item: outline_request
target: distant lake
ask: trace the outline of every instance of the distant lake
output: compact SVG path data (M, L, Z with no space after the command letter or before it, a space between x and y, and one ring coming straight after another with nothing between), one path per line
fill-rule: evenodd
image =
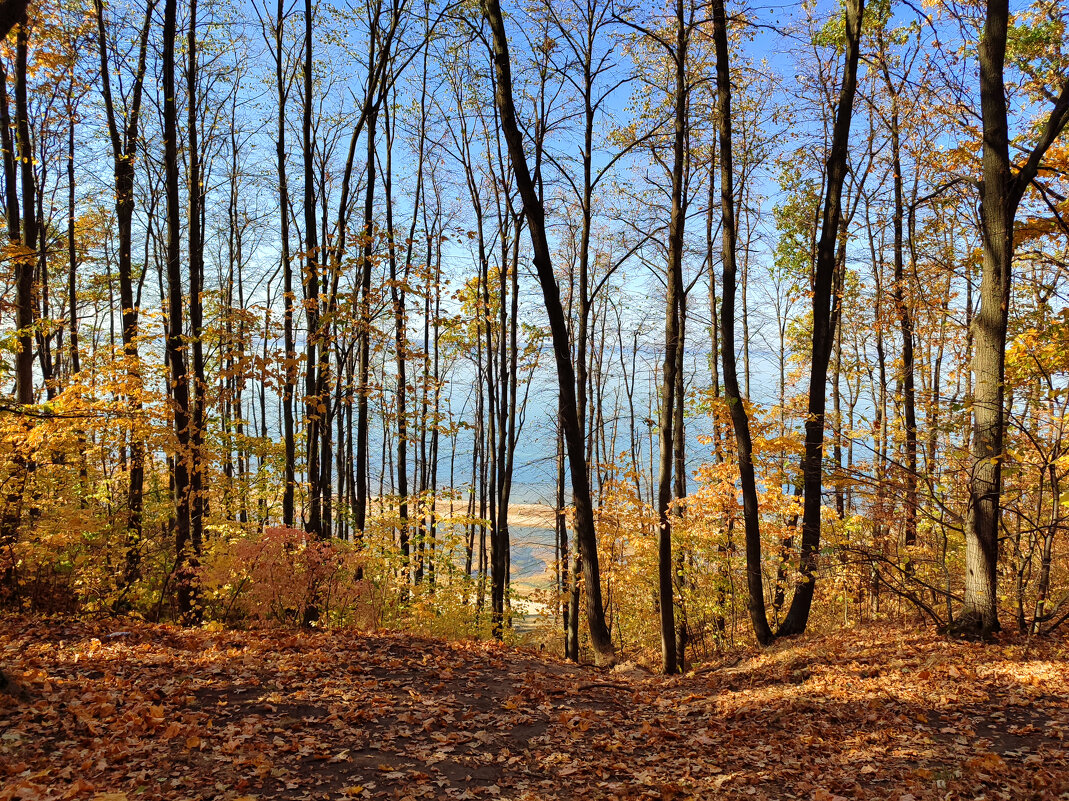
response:
M555 531L549 528L528 526L510 526L511 564L510 572L512 580L523 579L538 579L552 572L555 556Z

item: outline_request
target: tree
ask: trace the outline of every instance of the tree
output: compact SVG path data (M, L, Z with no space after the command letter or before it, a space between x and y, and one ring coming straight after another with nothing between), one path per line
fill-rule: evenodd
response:
M179 613L184 623L192 623L198 618L196 580L200 544L192 536L192 474L197 468L195 461L197 454L192 445L189 387L189 377L186 366L183 320L184 297L181 266L181 215L177 137L177 113L175 67L177 28L177 0L164 0L164 17L162 39L161 91L163 95L163 120L166 228L167 327L166 350L172 387L172 416L178 447L173 460L173 489L175 501L175 575L177 580Z
M123 345L129 381L127 396L135 418L142 408L140 358L137 345L140 291L135 299L133 265L133 229L135 168L140 137L140 119L147 58L147 47L155 0L149 1L138 41L138 54L128 108L124 97L122 109L118 110L112 87L108 40L103 1L95 0L100 69L100 83L112 153L115 194L115 211L118 234L118 259ZM127 537L124 582L129 585L138 578L140 567L145 453L143 442L135 435L131 437L127 505ZM72 348L75 335L75 316L72 312Z
M575 517L575 532L581 548L588 600L587 611L591 642L598 664L611 664L615 659L615 651L606 626L602 601L596 539L583 432L577 413L574 369L571 362L571 349L558 286L553 272L550 248L546 234L545 215L527 164L522 137L515 113L508 42L499 0L482 0L482 12L491 30L496 81L495 101L499 112L499 123L506 141L532 244L533 258L549 320L557 372L562 422L568 449Z
M736 358L735 309L737 264L733 146L732 139L731 86L726 13L723 0L713 0L712 11L713 33L716 61L717 110L719 132L720 186L721 213L722 295L720 318L723 341L722 351L724 395L734 429L744 510L744 533L749 611L756 638L761 645L770 644L774 638L767 619L761 563L760 515L753 461L753 452L749 420L739 388Z
M841 238L842 193L847 171L848 143L857 78L864 0L848 0L845 7L845 63L826 168L826 182L822 218L812 280L812 324L810 374L802 467L804 504L803 508L800 565L801 576L785 619L773 634L765 611L761 561L760 525L748 419L739 390L734 346L735 240L733 172L731 166L730 117L730 82L727 64L726 16L719 2L714 8L714 34L717 59L718 106L720 110L722 241L724 281L721 320L724 336L723 360L725 395L736 436L743 495L749 610L757 641L766 645L778 637L804 633L807 624L815 587L815 571L820 545L827 376L841 300L840 294L833 291L840 266L837 246Z
M657 501L658 523L658 591L661 631L663 671L669 674L677 671L677 659L674 608L674 566L672 558L672 519L670 510L673 494L672 476L675 453L673 442L676 426L676 408L683 403L682 393L678 392L678 355L681 331L681 312L684 300L682 273L683 242L686 214L684 202L684 165L687 131L688 82L686 74L690 27L684 0L677 0L674 14L675 34L674 46L670 50L674 80L672 126L671 207L668 234L668 255L666 277L667 294L666 303L665 348L659 429L660 448Z
M833 290L838 263L837 253L842 215L842 191L847 172L848 144L856 89L864 0L847 0L845 7L845 64L827 164L825 193L820 238L817 246L813 282L813 322L808 405L805 426L805 451L802 465L804 492L800 562L801 579L795 590L789 610L777 634L783 636L803 633L807 624L813 598L821 532L824 437L828 364L835 339L835 322L838 318L840 298Z
M280 259L283 276L282 300L284 348L282 418L284 449L282 514L283 525L290 527L294 526L296 479L295 475L296 447L294 416L294 398L297 381L298 359L295 346L293 267L290 233L290 201L287 165L287 103L292 82L292 75L287 68L284 46L284 33L287 14L284 0L278 0L274 19L269 23L261 17L261 27L274 61L275 97L278 106L275 131L275 145L279 198Z
M15 128L21 189L21 235L17 229L19 217L12 206L12 218L9 222L9 230L16 232L13 238L21 247L16 259L16 324L18 331L18 355L16 361L16 393L18 402L25 405L34 403L33 357L34 353L34 283L37 264L38 230L36 195L35 157L30 135L27 78L27 64L29 45L29 20L24 20L19 24L16 34L16 83L15 90L16 112Z
M1024 195L1036 177L1044 157L1069 122L1069 78L1064 78L1058 95L1024 163L1015 168L1009 154L1010 142L1005 76L1009 8L1007 0L988 0L978 54L980 74L980 100L983 131L980 193L980 222L982 242L980 305L972 324L975 341L972 368L975 378L968 515L966 530L966 568L964 605L952 629L961 635L986 637L999 630L997 599L997 576L1005 428L1005 361L1013 266L1015 217Z

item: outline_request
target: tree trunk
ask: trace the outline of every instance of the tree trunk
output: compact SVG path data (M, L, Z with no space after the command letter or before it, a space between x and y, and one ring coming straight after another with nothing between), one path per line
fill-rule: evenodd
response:
M190 296L189 301L190 332L192 359L192 393L190 486L191 490L190 534L193 553L199 557L202 541L204 521L208 507L203 471L203 443L206 420L206 384L203 345L203 311L204 249L202 229L203 181L201 173L198 126L197 12L198 0L192 0L189 4L190 19L187 39L188 55L188 118L186 135L189 157L188 206L189 210L188 252ZM199 607L192 610L195 621L200 619Z
M891 78L881 29L878 39L881 50L881 65L882 75L891 103L890 126L894 193L893 236L894 282L892 286L892 294L898 319L902 342L902 376L905 432L905 508L904 545L915 546L917 537L917 427L916 416L913 318L906 298L903 173L901 151L898 93Z
M319 404L318 348L326 346L320 342L319 254L315 198L314 148L312 124L313 102L313 68L312 35L313 7L312 0L304 0L305 45L304 49L302 134L304 181L303 186L305 271L303 278L307 320L305 393L306 397L306 446L308 485L308 503L305 529L317 537L321 535L321 503L320 430L325 423Z
M166 263L168 302L166 352L171 374L173 419L178 445L173 461L173 481L175 504L176 577L178 592L178 610L183 623L194 622L197 602L196 579L197 560L191 544L191 462L194 455L191 449L189 387L183 338L183 296L181 266L181 216L177 138L177 116L175 70L175 52L177 19L177 0L165 0L162 48L162 73L164 157L166 208Z
M18 26L16 36L16 134L22 193L22 229L20 238L22 249L15 258L16 285L16 320L18 351L16 355L16 399L18 403L26 405L34 403L33 368L34 346L34 279L36 270L38 233L35 194L34 156L30 136L28 113L27 63L28 53L28 22L24 19Z
M766 612L761 564L760 520L755 474L752 459L752 443L748 416L740 393L736 362L735 307L737 267L736 251L737 231L735 216L730 73L726 17L723 0L713 0L713 32L716 55L717 85L717 110L719 122L722 263L723 269L720 321L722 345L724 395L734 428L743 500L744 536L747 572L748 606L756 639L762 645L769 645L773 639Z
M666 303L665 348L659 429L660 451L658 471L658 596L663 670L667 675L677 671L677 660L675 636L672 549L671 541L672 525L671 517L674 416L676 397L677 350L679 346L679 321L682 298L682 260L685 219L683 177L685 153L687 96L686 67L688 37L683 0L677 0L675 46L672 53L675 69L673 155L671 201L666 278Z
M997 574L1003 446L1005 431L1005 350L1012 279L1013 233L1015 216L1023 194L1037 174L1041 159L1069 121L1069 80L1065 81L1038 141L1021 169L1013 175L1009 153L1009 138L1004 74L1009 18L1008 0L988 0L986 20L979 48L981 111L984 131L980 212L983 256L981 270L980 305L971 327L976 340L972 368L974 374L972 450L969 509L966 531L966 566L964 606L952 629L960 635L986 637L999 630L997 603Z
M118 260L123 344L128 379L127 398L135 419L142 409L140 363L137 342L139 310L135 301L132 254L132 235L134 200L135 163L140 134L139 123L147 56L148 38L155 1L149 3L140 33L138 59L129 112L121 130L112 93L108 49L102 0L95 0L101 73L101 84L112 151L115 193L116 224L118 231ZM131 445L127 511L126 553L123 583L128 586L139 577L144 475L144 445L137 434L131 436Z
M499 0L483 0L482 10L492 33L497 86L495 99L500 113L500 124L507 143L531 238L534 264L538 275L549 320L558 376L561 416L567 442L576 516L576 535L581 545L588 601L587 614L592 646L598 664L610 664L615 661L615 654L605 621L601 591L596 538L582 428L577 415L575 377L566 322L552 265L550 246L546 234L544 212L528 168L521 134L515 113L508 46Z
M370 298L372 263L373 208L376 176L375 170L376 148L377 114L373 109L368 118L367 167L363 236L365 237L360 269L361 280L359 289L358 316L357 426L356 479L355 491L356 507L354 513L355 527L362 532L366 523L368 479L367 469L368 447L368 420L369 364L371 344Z
M827 374L831 351L835 336L835 323L839 301L832 291L837 265L837 244L840 233L842 191L847 171L848 143L857 78L864 0L847 0L845 10L846 60L827 164L827 186L814 272L811 365L807 414L805 425L805 448L802 465L804 491L800 563L801 576L786 617L777 632L777 636L797 635L805 632L815 588L815 576L820 544Z
M284 0L278 0L276 12L274 37L275 77L278 106L276 151L279 189L281 256L283 279L284 336L283 394L283 424L284 451L282 521L284 526L293 527L295 520L295 467L296 455L294 409L294 397L297 380L297 358L294 331L294 303L293 274L290 246L290 215L288 178L286 164L286 101L288 90L283 69L283 21L285 14Z

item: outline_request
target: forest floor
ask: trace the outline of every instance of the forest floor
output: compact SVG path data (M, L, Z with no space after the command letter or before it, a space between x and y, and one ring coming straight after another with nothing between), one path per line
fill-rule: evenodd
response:
M600 671L489 643L435 641L395 633L184 630L123 620L45 621L0 617L0 666L15 683L15 694L0 694L0 799L88 799L98 801L149 799L582 799L840 798L1057 798L1069 790L1069 642L1006 638L993 645L952 642L926 632L872 626L786 642L765 651L737 653L686 676L665 678L630 666Z

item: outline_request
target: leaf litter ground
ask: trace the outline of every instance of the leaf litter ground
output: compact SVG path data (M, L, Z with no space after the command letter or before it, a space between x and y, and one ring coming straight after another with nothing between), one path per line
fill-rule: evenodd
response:
M14 683L14 693L0 694L0 799L122 801L141 799L638 799L777 798L790 799L1069 798L1069 645L1065 640L1032 642L1008 637L994 645L953 642L929 633L881 627L859 628L732 656L686 676L665 678L627 665L601 672L490 643L446 642L393 633L185 630L130 621L39 621L12 616L0 619L0 665Z

